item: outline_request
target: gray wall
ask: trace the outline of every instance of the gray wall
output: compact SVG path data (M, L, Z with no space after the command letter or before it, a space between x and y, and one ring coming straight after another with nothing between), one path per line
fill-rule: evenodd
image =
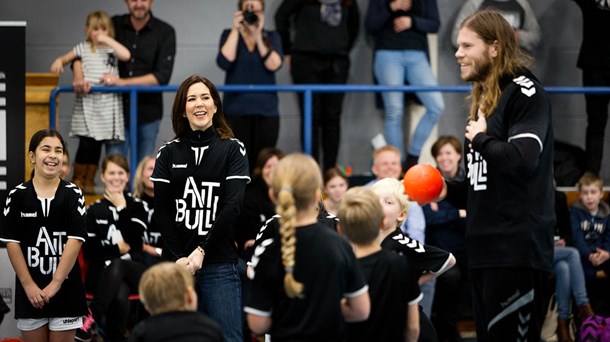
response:
M1 0L0 5L0 20L23 20L27 22L27 60L26 67L28 72L47 72L53 59L68 50L84 37L83 29L85 16L93 10L102 9L112 15L126 12L124 1L62 0L45 1L39 0ZM217 84L224 84L224 74L215 64L218 40L222 29L231 25L232 15L236 8L236 0L157 0L152 11L158 17L172 24L177 32L178 51L171 83L176 84L192 73L202 73ZM543 41L535 53L537 61L534 71L546 86L581 86L581 72L575 65L581 38L581 16L577 5L569 0L531 0L531 4L539 20L543 33ZM371 138L383 130L382 113L375 108L372 94L354 93L346 95L343 114L343 126L339 163L343 165L351 165L356 173L366 173L370 167ZM586 122L583 95L552 95L556 138L583 147ZM438 0L442 23L438 38L438 71L440 85L461 85L450 41L450 31L457 11L463 0ZM281 127L279 146L287 151L299 150L298 131L298 110L294 94L282 93L280 97ZM438 134L451 134L462 137L465 118L464 94L445 93L446 109L438 125ZM349 83L371 84L371 39L361 32L352 55L352 64ZM68 133L73 95L62 94L59 119L61 131ZM266 28L274 28L273 14L282 0L267 0ZM173 137L168 114L164 118L158 143ZM278 73L278 84L292 83L285 65ZM610 158L605 158L601 175L610 181ZM72 82L69 70L60 77L60 84L68 85ZM168 113L174 94L166 93L165 98L165 113ZM73 156L78 140L72 138L68 141ZM366 10L368 0L358 0L363 15ZM610 155L610 138L605 141L606 155Z

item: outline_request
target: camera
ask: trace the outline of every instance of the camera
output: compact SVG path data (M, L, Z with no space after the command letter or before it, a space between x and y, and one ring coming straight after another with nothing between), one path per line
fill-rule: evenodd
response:
M259 19L257 14L253 11L249 9L244 11L243 12L243 17L245 22L251 25L258 23Z

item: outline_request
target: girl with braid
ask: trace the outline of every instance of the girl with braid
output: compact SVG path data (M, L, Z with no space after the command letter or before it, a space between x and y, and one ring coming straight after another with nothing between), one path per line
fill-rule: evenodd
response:
M319 223L317 207L321 192L322 179L318 165L311 157L300 154L292 154L282 159L272 173L271 195L276 204L276 210L280 217L280 237L271 237L261 242L252 259L251 286L245 309L250 330L258 334L269 333L274 341L300 340L317 341L343 341L346 335L345 321L362 321L367 319L370 309L368 289L349 243L336 232Z

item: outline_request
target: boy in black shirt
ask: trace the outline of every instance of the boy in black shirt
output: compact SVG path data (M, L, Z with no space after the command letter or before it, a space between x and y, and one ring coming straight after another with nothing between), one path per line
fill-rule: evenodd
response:
M338 211L341 230L352 243L360 267L369 285L369 294L371 301L371 312L367 321L348 324L348 341L417 341L419 334L419 318L418 303L422 297L417 282L417 275L405 258L396 253L381 248L381 230L385 225L385 220L378 196L368 189L357 187L349 190L345 193Z

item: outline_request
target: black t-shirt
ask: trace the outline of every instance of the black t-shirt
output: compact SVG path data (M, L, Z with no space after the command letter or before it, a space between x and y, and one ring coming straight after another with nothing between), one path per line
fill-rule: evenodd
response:
M147 224L146 230L144 233L144 243L156 247L162 247L163 245L162 241L161 230L158 223L153 219L154 215L154 198L149 196L143 193L140 199L148 213Z
M143 262L142 246L144 233L147 228L148 213L144 205L139 199L135 199L129 194L125 194L126 206L120 212L108 199L101 199L91 204L87 210L87 229L89 238L84 247L84 252L89 264L91 272L99 272L103 269L115 258L121 258L136 262ZM124 255L120 254L118 243L120 238L130 245L130 251Z
M85 218L86 212L83 195L80 189L72 183L62 180L52 198L39 198L31 181L19 185L11 191L7 199L3 214L5 222L4 229L0 234L0 241L18 243L20 247L30 274L35 283L43 290L51 281L59 264L67 240L76 239L84 242L86 238ZM63 282L59 291L42 309L36 309L30 303L20 281L16 278L15 293L15 318L75 317L84 315L86 311L85 293L81 278L80 268L77 262L72 268Z
M244 245L248 240L255 239L262 225L275 215L275 206L269 197L268 192L268 187L262 178L258 177L253 179L251 183L247 186L243 202L243 206L239 217L234 226L235 235L239 250L239 256L249 261L252 254L252 248L244 249Z
M190 132L187 136L170 141L160 148L151 180L155 187L155 218L162 230L164 244L164 258L175 260L189 255L201 244L204 248L206 254L203 265L217 263L237 263L237 258L233 225L239 215L247 182L250 181L247 155L243 143L236 139L222 139L212 126L204 131Z
M137 32L132 26L129 14L115 16L112 18L116 40L130 50L131 56L130 61L119 61L119 73L121 78L141 76L152 73L161 86L169 83L173 69L174 59L176 52L176 39L175 30L167 23L152 16L143 28ZM161 119L163 111L162 92L138 93L138 123L142 124ZM129 126L130 94L124 94L123 99L126 126Z
M487 132L477 134L473 140L471 149L469 141L465 143L465 162L468 170L467 227L466 239L470 268L517 267L551 271L553 256L553 233L555 226L553 174L553 155L554 143L550 101L541 84L528 70L521 70L516 77L504 76L500 82L502 93L494 113L487 118Z
M451 257L451 253L429 245L425 245L418 241L407 236L398 228L382 240L381 247L384 249L393 251L406 256L409 263L418 274L425 273L442 273L448 268L448 262Z
M171 342L175 341L186 342L223 342L223 337L221 327L213 320L207 316L199 312L183 311L176 311L153 315L135 326L129 339L132 342Z
M264 241L256 248L253 258L258 260L254 263L254 270L249 295L246 302L245 312L259 316L269 316L273 319L270 333L273 341L341 341L345 336L345 324L340 307L340 300L345 297L355 297L367 291L367 287L351 247L347 241L337 233L320 223L296 228L296 245L294 275L295 279L304 284L302 298L289 299L285 293L283 282L285 273L281 258L281 242L276 238L271 238Z
M394 252L382 249L378 252L359 259L358 263L368 284L371 303L371 311L368 319L364 322L348 323L348 341L404 341L404 335L406 327L408 304L418 304L422 297L418 284L418 276L407 262L407 259Z

